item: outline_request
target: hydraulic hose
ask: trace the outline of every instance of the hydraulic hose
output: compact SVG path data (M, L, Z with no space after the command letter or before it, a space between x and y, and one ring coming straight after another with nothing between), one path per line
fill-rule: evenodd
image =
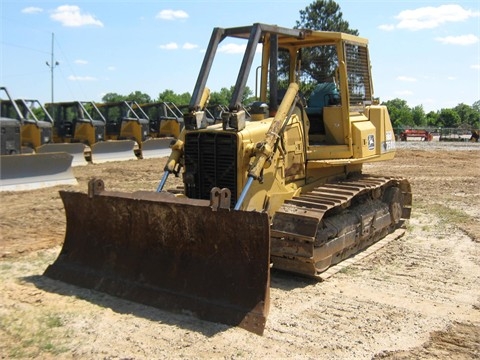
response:
M240 210L242 204L253 182L254 178L255 177L249 176L246 184L243 189L241 194L234 208L234 210Z
M163 188L170 173L170 171L166 170L163 175L161 180L157 188L156 192L161 192Z

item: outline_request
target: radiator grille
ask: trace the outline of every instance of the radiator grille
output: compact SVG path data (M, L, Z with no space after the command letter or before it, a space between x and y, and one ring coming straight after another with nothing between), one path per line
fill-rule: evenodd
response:
M186 134L185 140L184 150L185 158L185 170L184 179L186 194L189 198L202 199L210 199L210 192L213 187L228 188L231 192L231 207L235 206L237 191L237 137L235 133L217 132L193 132Z

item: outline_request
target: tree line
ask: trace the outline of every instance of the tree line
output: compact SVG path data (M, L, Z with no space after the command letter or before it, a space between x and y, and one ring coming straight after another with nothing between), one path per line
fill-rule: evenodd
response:
M170 89L166 89L158 95L157 99L152 99L148 94L138 91L133 92L128 95L121 95L117 93L108 93L102 97L102 102L106 103L110 102L127 101L134 101L139 104L143 104L155 102L162 102L173 103L178 106L184 106L189 104L191 97L191 93L187 92L179 94ZM217 105L228 106L234 91L234 85L229 88L223 87L217 92L211 92L210 97L209 104L213 106ZM242 100L242 104L248 104L255 101L252 90L247 86L245 89L244 97Z
M426 127L445 128L456 128L461 127L467 129L480 129L480 99L471 105L461 103L453 108L446 108L436 111L432 111L425 113L423 105L419 105L412 107L408 106L407 101L397 98L381 103L387 106L393 127L396 128Z
M455 128L459 127L471 129L480 129L480 99L471 105L461 103L453 108L446 108L436 111L425 112L422 104L410 108L406 100L397 98L383 102L381 104L387 106L392 124L393 128L420 128L424 127L445 128ZM167 89L160 93L157 98L153 99L147 94L140 91L136 91L126 95L122 95L115 93L108 93L102 98L102 102L133 101L142 104L156 102L170 102L180 106L188 105L190 101L191 95L189 92L178 94L171 89ZM229 88L223 88L216 92L211 92L209 105L214 106L218 105L227 106L234 90L234 85ZM256 100L251 90L247 87L243 103L247 105Z

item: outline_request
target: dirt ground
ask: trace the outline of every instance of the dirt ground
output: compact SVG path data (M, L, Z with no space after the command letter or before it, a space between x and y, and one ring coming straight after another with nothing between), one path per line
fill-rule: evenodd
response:
M101 164L73 168L79 186L60 186L33 191L0 193L0 358L79 359L132 359L195 358L246 359L270 358L313 359L479 359L480 352L480 144L407 142L398 144L397 156L393 161L366 165L365 173L404 176L411 181L413 192L413 211L405 236L388 244L377 252L321 283L313 283L302 278L273 272L272 276L270 312L264 335L258 336L241 329L199 320L187 314L174 314L52 280L42 275L46 267L56 259L64 238L65 218L58 190L65 189L85 191L90 177L102 177L110 190L154 190L160 179L165 158Z

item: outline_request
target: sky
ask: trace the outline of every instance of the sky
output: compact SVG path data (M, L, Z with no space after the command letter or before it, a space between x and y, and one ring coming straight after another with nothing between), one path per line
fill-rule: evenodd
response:
M293 28L300 17L300 12L313 2L296 0L180 0L174 1L148 0L44 1L0 0L1 25L0 86L5 86L13 98L35 99L43 103L51 102L53 89L54 101L100 101L106 93L129 94L135 91L146 93L154 100L167 89L179 94L193 91L207 45L214 27L232 27L250 25L257 22ZM461 103L471 105L480 99L480 1L381 1L339 1L340 10L351 29L358 29L360 36L368 38L375 96L384 101L401 98L411 107L422 105L426 112L452 108ZM242 55L238 44L227 42L221 47L214 64L219 70L211 74L207 85L213 92L234 85ZM254 89L254 79L249 79L249 88Z

